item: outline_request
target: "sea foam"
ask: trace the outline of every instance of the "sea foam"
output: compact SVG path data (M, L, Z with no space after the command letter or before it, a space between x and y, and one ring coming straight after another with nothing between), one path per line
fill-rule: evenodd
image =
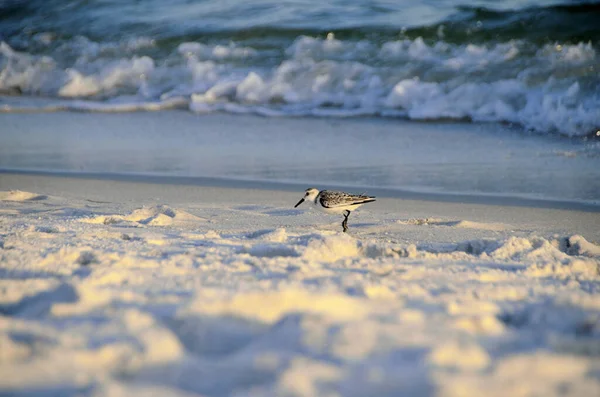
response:
M403 117L416 120L440 120L447 119L513 123L538 132L578 136L593 134L600 128L600 81L597 76L598 52L591 43L534 45L518 40L493 44L454 44L442 41L430 42L422 38L393 40L380 43L367 40L341 40L330 34L324 38L300 36L282 51L252 47L233 42L226 45L184 41L169 53L148 54L155 42L141 38L121 43L96 43L80 36L43 55L17 51L4 42L0 44L0 93L31 97L42 96L56 99L42 103L2 98L2 111L74 109L92 111L156 110L183 106L200 113L220 111L235 113L253 113L265 116L316 116L339 117L368 116Z

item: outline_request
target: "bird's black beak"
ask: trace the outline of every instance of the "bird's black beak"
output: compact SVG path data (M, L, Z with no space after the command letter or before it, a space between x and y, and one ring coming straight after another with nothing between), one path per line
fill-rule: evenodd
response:
M305 199L303 198L293 207L295 208L297 207L305 201Z

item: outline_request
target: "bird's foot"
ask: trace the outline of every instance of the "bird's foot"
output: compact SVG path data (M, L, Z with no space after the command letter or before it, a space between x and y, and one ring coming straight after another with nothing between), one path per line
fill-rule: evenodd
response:
M350 213L348 210L344 215L344 219L342 223L343 232L346 233L348 229L347 224Z

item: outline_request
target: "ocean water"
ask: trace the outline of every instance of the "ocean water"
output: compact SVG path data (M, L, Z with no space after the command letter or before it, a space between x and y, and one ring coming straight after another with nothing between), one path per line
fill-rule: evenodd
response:
M415 120L501 122L543 134L590 138L600 134L600 3L587 1L517 0L512 1L310 0L95 0L10 0L0 2L0 110L6 112L65 110L115 112L177 108L199 113L226 112L268 116L349 117L372 116Z

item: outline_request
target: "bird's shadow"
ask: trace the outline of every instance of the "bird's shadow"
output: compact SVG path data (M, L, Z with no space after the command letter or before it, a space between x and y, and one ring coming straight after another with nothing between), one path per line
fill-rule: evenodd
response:
M350 229L354 227L362 227L360 228L369 227L378 226L379 224L371 222L357 223L350 223L350 221L348 225L349 229Z

